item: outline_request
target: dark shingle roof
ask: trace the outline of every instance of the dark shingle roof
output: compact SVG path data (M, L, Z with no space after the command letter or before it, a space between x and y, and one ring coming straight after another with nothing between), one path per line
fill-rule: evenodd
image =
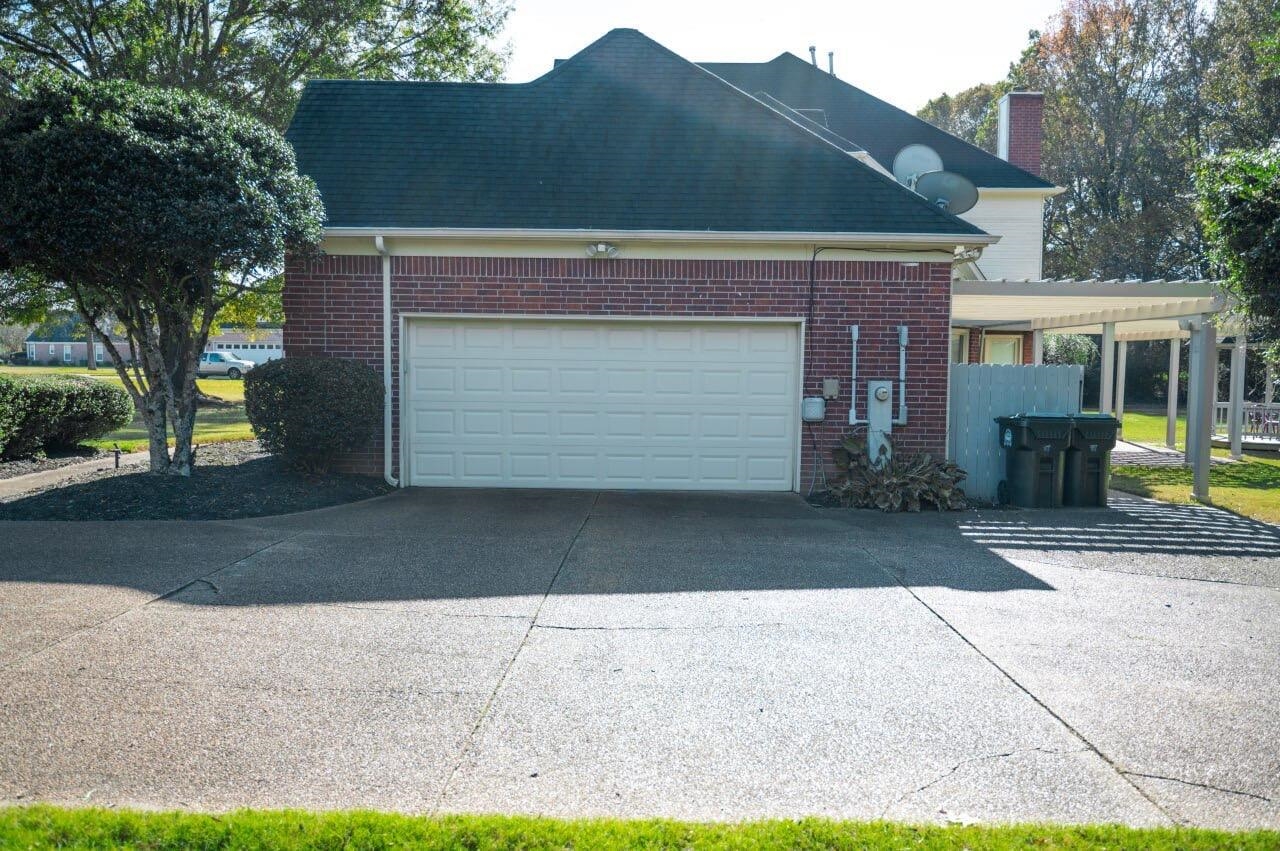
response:
M317 180L331 227L494 228L948 234L983 234L978 228L942 211L760 102L632 30L615 30L539 79L526 84L468 84L320 80L307 84L287 136L296 149L300 169Z
M703 67L747 92L765 91L795 109L821 108L825 110L831 130L862 146L887 169L891 167L894 155L908 144L921 143L934 148L940 155L946 169L962 174L980 187L1049 188L1052 184L948 133L819 69L806 61L787 52L766 63L700 63Z

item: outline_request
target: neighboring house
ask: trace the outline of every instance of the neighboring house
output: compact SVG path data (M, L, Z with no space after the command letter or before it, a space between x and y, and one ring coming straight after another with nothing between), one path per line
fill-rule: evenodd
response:
M43 365L61 365L84 366L88 365L88 343L84 340L70 340L72 328L68 327L62 333L57 330L32 332L26 339L25 347L28 363ZM94 343L94 362L99 365L111 365L110 356L105 352L103 344L100 340ZM129 352L127 339L112 337L118 352L128 360Z
M1005 275L1034 252L1038 271L1038 243L999 255L999 220L1017 206L1026 219L1054 189L1034 175L967 145L789 56L761 65L694 65L632 30L615 30L531 84L487 84L315 81L307 85L288 133L302 171L316 179L328 213L323 259L290 262L286 271L284 343L290 353L363 359L385 372L388 408L383 441L350 464L413 485L779 490L806 488L852 421L889 416L896 447L942 454L946 451L948 372L952 358L951 291L954 260L986 251L973 273ZM886 175L894 151L912 141L937 147L947 165L983 186L982 201L966 219L946 213ZM802 424L800 399L828 394L822 421Z
M283 331L279 328L258 328L253 333L227 328L210 337L205 347L205 352L228 352L240 359L259 364L279 358L284 357L283 340Z

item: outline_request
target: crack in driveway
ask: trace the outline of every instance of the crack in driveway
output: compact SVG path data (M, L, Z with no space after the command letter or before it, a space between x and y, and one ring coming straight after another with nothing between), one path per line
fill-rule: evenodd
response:
M192 579L169 591L122 610L100 621L80 627L54 641L0 665L0 669L10 668L30 660L43 653L58 647L84 633L98 629L118 619L155 603L169 600L195 585L202 583L214 589L215 593L220 593L216 586L209 579L226 570L246 562L263 553L297 537L300 533L295 533L266 544L243 556Z
M1071 736L1079 741L1114 771L1116 775L1171 823L1180 824L1181 820L1132 779L1116 762L1007 670L980 648L941 613L927 602L906 582L905 570L891 568L885 564L863 545L857 545L871 563L888 576L922 606L1017 689L1024 694L1062 726Z
M1042 746L1026 747L998 753L986 754L967 758L960 761L928 782L912 790L901 795L886 805L881 812L880 817L884 818L893 806L940 783L954 775L963 767L975 763L1007 758L1026 753L1041 753L1055 755L1090 752L1087 747L1065 751Z
M1241 790L1231 789L1214 785L1175 777L1123 770L1122 774L1133 777L1138 777L1172 782L1213 791L1250 798L1268 803L1272 802L1272 798Z
M771 627L784 627L788 625L781 622L765 622L758 623L694 626L578 626L533 623L533 628L548 630L575 631L637 631L650 632L693 631L697 632L708 631L751 629Z

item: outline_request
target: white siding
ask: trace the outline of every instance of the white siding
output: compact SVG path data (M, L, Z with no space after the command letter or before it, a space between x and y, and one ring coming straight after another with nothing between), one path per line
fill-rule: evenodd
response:
M998 190L980 189L978 205L960 217L1001 238L1000 242L985 248L977 265L986 279L1039 280L1042 276L1043 242L1043 199L1040 195L1022 194L1002 194Z

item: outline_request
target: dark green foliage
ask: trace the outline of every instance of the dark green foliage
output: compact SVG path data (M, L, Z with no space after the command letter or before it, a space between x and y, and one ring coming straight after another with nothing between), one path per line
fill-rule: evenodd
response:
M935 458L928 453L910 454L890 452L888 458L872 459L865 439L848 434L833 451L833 460L843 475L840 481L830 487L829 495L841 505L857 508L877 508L886 512L919 512L925 505L941 510L959 510L967 506L964 492L959 486L967 474L952 462Z
M246 413L257 437L267 449L295 468L315 472L327 470L341 454L368 446L381 424L383 395L381 375L366 363L334 358L283 358L258 366L245 376Z
M48 376L13 378L0 375L0 458L7 460L33 456L47 451L72 447L83 441L100 437L127 425L134 417L134 407L128 395L122 388L99 380L61 376Z
M124 365L129 355L104 337L103 346L147 424L153 472L190 473L196 395L194 370L216 316L235 303L274 285L288 250L305 257L322 237L324 213L314 182L298 173L291 146L271 128L200 95L118 81L90 82L68 75L41 77L21 89L19 98L0 118L0 310L28 317L53 305L69 305L96 328L119 324L135 351L142 377ZM171 432L174 448L170 458L167 437Z
M1211 160L1198 172L1199 206L1202 223L1216 259L1226 271L1228 286L1251 321L1253 329L1269 337L1280 336L1280 142L1266 149L1232 152Z
M11 80L24 80L42 69L101 79L120 79L202 93L281 129L287 124L302 81L309 78L445 79L499 79L506 61L505 51L494 43L511 6L502 0L248 0L230 3L217 0L188 2L61 0L57 2L0 2L0 104Z

